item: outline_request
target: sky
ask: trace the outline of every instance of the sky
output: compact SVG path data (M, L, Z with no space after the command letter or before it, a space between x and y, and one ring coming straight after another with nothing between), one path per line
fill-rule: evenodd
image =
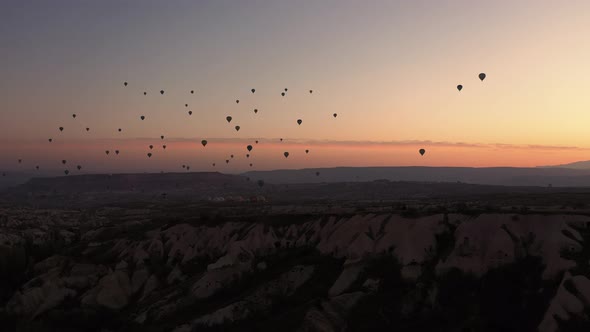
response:
M248 170L345 166L532 166L558 164L590 159L590 64L590 1L501 0L491 1L434 1L272 0L157 1L3 0L0 15L0 92L0 170L13 171L39 167L59 171L81 164L84 170L98 172L179 170L182 163L194 170L237 172ZM481 71L488 75L482 83L477 77ZM254 145L248 159L246 145ZM421 147L427 151L423 157L417 152ZM209 141L205 148L200 143L203 138ZM229 114L233 119L229 125L225 119ZM104 153L118 149L119 155Z

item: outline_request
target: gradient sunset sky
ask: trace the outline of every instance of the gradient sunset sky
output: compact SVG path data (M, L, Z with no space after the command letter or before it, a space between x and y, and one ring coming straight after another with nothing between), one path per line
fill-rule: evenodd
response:
M487 1L429 1L277 0L151 1L3 0L0 12L0 92L0 171L33 170L35 165L52 170L74 169L78 163L90 172L179 170L181 164L191 165L191 170L215 170L226 172L262 169L346 166L534 166L590 160L590 1L501 0ZM245 157L247 144L255 146L249 159ZM476 76L482 71L488 75L483 83ZM150 143L154 146L152 158L147 158ZM210 143L204 149L199 142L204 138ZM423 157L418 154L419 147L428 150ZM228 114L234 118L230 125L224 120ZM285 98L279 94L288 87ZM457 83L465 87L459 93Z

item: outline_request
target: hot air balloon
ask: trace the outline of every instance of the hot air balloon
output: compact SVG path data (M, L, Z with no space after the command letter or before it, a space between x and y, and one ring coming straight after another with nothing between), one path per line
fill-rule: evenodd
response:
M257 183L259 187L263 187L265 183L264 182L263 180L258 180Z
M120 128L117 130L120 132L123 130Z
M482 81L486 78L486 74L484 73L480 73L478 76L481 81Z
M52 142L52 138L49 138L48 141L51 142Z
M286 88L283 90L286 92L289 90Z
M309 93L312 94L313 92L313 90L309 90Z
M460 91L462 90L463 86L461 85L457 85L457 90Z
M251 90L252 93L255 93L255 89L253 87Z
M188 166L186 167L187 171L190 170L190 166Z
M214 163L212 163L212 165L214 168L216 164Z
M299 119L297 121L298 125L301 125L302 121L303 120Z
M128 84L128 82L124 82L124 86L127 86Z
M120 154L119 153L119 150L115 150L116 155Z
M66 164L67 161L66 160L62 160L62 164Z
M185 107L188 107L188 104L185 104Z
M289 152L284 152L285 159L286 158L289 156Z
M239 102L239 100L236 100L237 105Z
M152 154L153 153L147 153L148 158L151 158Z
M250 156L250 154L246 154L246 157L249 158Z
M335 119L337 117L337 113L334 113L333 116Z
M233 154L229 156L231 157L229 158L232 158L233 160L234 156Z
M64 172L66 176L67 175L69 174L69 170L65 170Z
M185 167L186 169L186 165L182 165L183 170Z
M164 148L162 149L166 149L166 145L161 146Z
M164 90L160 90L161 95L165 94L164 93Z
M282 92L281 95L282 96L284 97L285 96L285 92Z
M226 164L230 163L229 162L229 160L226 160Z
M75 118L76 118L76 114L72 114L72 117Z
M140 115L140 119L143 121L145 118L146 117L142 115L141 117Z
M193 112L192 111L188 111L189 116L192 115Z
M251 163L248 165L251 167L254 165Z
M248 151L251 151L253 147L251 146L253 145L248 145L247 148Z
M208 142L206 141L208 140L202 140L201 143L203 146L204 148L206 146Z
M227 116L226 119L229 124L232 120L232 117L231 116Z
M153 149L153 145L149 145L149 148L152 149Z
M77 164L77 169L80 170L81 170L82 166L78 165Z
M307 149L305 151L307 155L309 152L309 150Z
M240 130L240 126L235 126L235 130L238 131Z
M63 132L64 128L63 127L59 127L60 132Z
M22 159L18 159L18 163L22 163Z
M110 152L111 151L107 150L104 152L108 155Z
M38 165L35 167L38 171L39 170L39 166Z
M164 135L162 135L160 136L162 140L164 139Z
M420 149L419 152L422 156L424 155L426 151L424 150L426 149Z
M145 92L143 92L144 96L147 95L147 92L143 91Z
M86 126L86 131L89 131L91 129L87 127Z
M254 109L254 110L255 115L258 111L258 109Z
M283 140L283 138L280 138L281 143Z

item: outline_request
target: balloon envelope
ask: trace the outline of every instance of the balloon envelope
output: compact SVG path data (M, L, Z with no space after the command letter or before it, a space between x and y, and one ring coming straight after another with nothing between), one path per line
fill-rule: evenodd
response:
M478 76L481 81L482 81L486 78L486 74L484 73L480 73Z

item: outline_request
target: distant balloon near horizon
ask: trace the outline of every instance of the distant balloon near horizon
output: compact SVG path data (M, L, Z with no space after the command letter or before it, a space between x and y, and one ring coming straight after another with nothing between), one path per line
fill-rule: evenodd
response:
M281 95L282 96L284 97L285 96L285 92L282 92Z
M145 120L145 116L141 115L143 116L140 116L140 118L142 121Z
M226 120L229 124L230 122L231 124L232 118L231 116L227 116L226 119Z
M105 151L106 155L109 155L110 151L108 150Z
M419 151L420 155L424 156L423 155L425 154L426 150L424 149L420 149Z
M128 82L124 82L124 86L127 86L128 84Z
M247 148L248 151L252 151L253 148L252 145L248 145Z
M201 143L203 147L206 147L207 143L208 144L207 140L202 140Z
M165 91L164 90L160 90L160 94L163 95L164 95Z
M235 130L238 131L239 131L241 127L239 126L235 126Z
M301 119L298 119L297 122L298 125L301 125L302 121Z
M256 90L253 88L251 89L251 93L255 93Z
M72 114L72 116L75 120L76 117L76 114L74 114L76 113Z
M258 109L254 109L254 112L255 114L258 113Z
M62 132L63 132L64 128L65 127L59 127L59 131Z
M486 74L484 73L480 73L478 76L481 81L482 81L486 78Z
M288 158L289 154L289 152L284 152L284 154L282 154L286 157L284 158Z
M335 119L337 117L337 113L334 113L333 116Z
M151 158L152 157L152 153L147 153L148 158Z
M236 104L239 104L240 101L238 100L236 100Z
M463 87L462 85L457 85L457 90L460 91L464 88Z

